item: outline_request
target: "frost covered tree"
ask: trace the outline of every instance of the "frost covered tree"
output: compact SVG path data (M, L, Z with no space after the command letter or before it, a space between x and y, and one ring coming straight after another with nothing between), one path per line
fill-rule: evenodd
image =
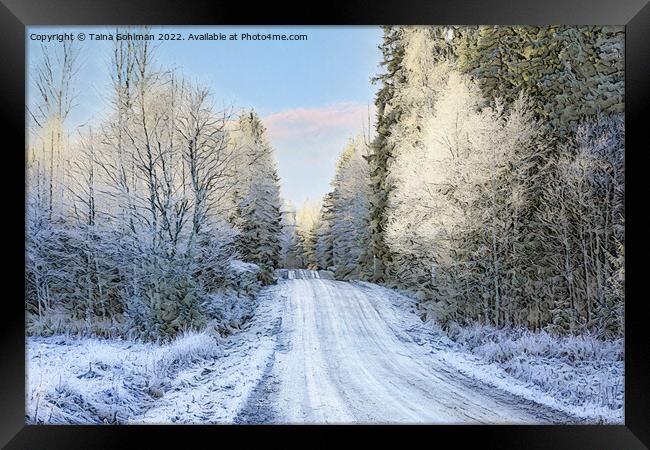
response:
M314 227L315 241L315 254L316 265L324 269L333 269L337 278L342 279L359 278L363 269L361 261L370 242L370 235L367 227L370 213L370 168L367 160L369 149L366 136L360 135L350 141L338 159L335 175L332 181L332 191L326 195L320 211L319 218Z
M387 173L389 161L392 153L392 146L388 140L391 132L391 126L396 122L400 112L399 105L394 105L393 98L396 86L403 82L402 60L403 56L402 27L385 27L383 41L380 47L382 54L381 64L384 68L384 72L372 80L381 83L375 98L376 114L376 136L373 140L368 158L371 176L370 214L368 224L371 236L370 243L362 260L365 266L362 270L371 274L370 279L379 282L387 280L386 266L390 261L390 253L384 237L386 225L386 211L390 189Z
M441 299L453 305L466 295L453 280L458 278L460 268L456 260L456 249L463 246L462 239L470 234L471 221L466 217L473 212L471 207L477 203L477 192L469 177L475 173L471 165L476 162L477 149L486 135L486 127L493 126L492 118L479 112L480 94L467 78L457 73L452 73L448 77L435 109L420 125L423 129L423 138L407 152L402 152L393 165L391 175L395 181L394 202L388 221L387 237L392 253L397 255L394 264L395 277L407 285L439 290Z
M281 267L286 268L297 268L298 264L293 250L294 238L296 227L296 210L293 204L289 200L284 199L281 212L282 216L281 226L282 224L281 243Z
M43 178L36 169L28 174L29 207L37 203L31 199L52 200L53 208L29 208L26 275L27 289L28 330L35 333L54 333L63 331L104 335L130 335L151 339L167 339L184 330L203 327L209 318L205 307L212 292L226 284L235 250L236 229L227 224L224 202L238 180L232 170L236 150L231 141L229 111L214 108L209 90L186 81L175 72L157 67L152 49L146 41L134 43L117 41L111 59L112 74L108 98L111 109L98 124L79 130L78 136L69 142L65 189L62 195L50 197L31 187ZM49 211L58 211L51 221Z
M467 77L452 70L437 100L434 113L422 124L424 130L422 142L398 157L394 165L395 187L395 209L389 218L388 241L395 256L395 271L402 284L416 288L426 297L434 299L428 306L437 310L437 315L455 320L479 320L497 325L522 323L514 317L521 311L519 287L528 284L524 274L517 273L524 258L524 226L535 187L531 171L536 164L542 162L546 151L538 124L524 98L519 98L507 114L498 103L493 107L484 107L480 89Z
M319 226L319 218L320 202L308 200L307 198L298 210L296 214L296 223L291 252L294 258L296 268L317 269L318 265L316 253L316 233Z
M385 29L384 41L381 47L383 58L382 64L386 71L374 80L382 83L375 101L377 108L376 136L373 141L368 159L371 167L372 194L370 198L372 212L370 216L371 244L363 258L364 271L369 272L375 281L390 281L392 256L384 238L387 218L395 200L391 194L394 180L391 174L391 165L399 153L407 151L422 138L421 122L425 116L431 113L436 99L436 94L443 82L448 71L450 62L455 59L454 27L419 27L389 27Z
M40 54L36 64L31 70L32 90L36 92L35 99L27 108L27 121L29 136L29 146L27 162L27 169L32 173L30 177L34 184L30 186L30 207L39 209L35 213L44 216L50 221L61 217L64 197L66 189L66 177L69 171L70 153L69 135L65 123L77 97L76 78L80 66L79 49L74 43L64 42L60 46L52 47L41 45Z
M442 27L405 27L402 33L403 54L402 59L402 82L394 87L392 102L400 110L399 119L390 126L390 134L386 140L391 150L391 156L386 165L386 180L390 189L387 195L387 204L383 214L388 222L395 210L400 208L399 204L402 200L395 192L396 183L399 183L399 176L395 174L395 164L402 156L412 152L414 148L422 145L425 130L424 124L432 115L441 90L448 76L450 69L450 61L453 53L448 35L453 30ZM403 276L400 269L408 266L415 267L418 262L405 260L412 258L412 254L391 252L391 260L385 264L391 278L398 279Z
M32 84L29 88L36 93L33 103L27 106L26 117L28 140L26 160L26 266L27 310L42 319L46 311L51 309L63 299L65 295L52 288L66 281L56 264L55 245L60 236L58 228L64 214L64 202L71 157L69 134L65 121L74 106L76 77L79 67L79 49L72 43L66 42L57 47L40 46L40 54L34 67L30 68Z
M555 164L554 183L549 184L540 207L543 225L540 229L544 264L549 270L542 286L555 302L550 308L553 325L564 331L573 331L587 328L599 330L617 336L623 333L624 295L622 288L624 273L624 129L622 115L602 115L596 118L583 121Z
M244 260L258 264L263 270L259 273L266 283L272 282L272 270L278 267L281 254L282 222L279 180L271 146L266 135L266 130L258 116L253 110L240 116L235 134L235 144L238 152L234 167L238 174L238 182L234 192L235 212L234 223L241 231L238 240L238 248Z
M315 250L315 255L317 266L323 270L335 270L333 255L334 246L332 232L332 223L336 206L334 200L334 194L330 191L324 197L319 214L319 219L315 231L316 235ZM367 243L364 249L367 249Z

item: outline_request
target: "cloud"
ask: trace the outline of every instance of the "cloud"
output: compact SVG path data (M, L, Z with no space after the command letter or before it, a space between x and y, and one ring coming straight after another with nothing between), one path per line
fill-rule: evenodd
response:
M262 119L272 141L285 140L308 140L319 136L346 133L351 135L361 132L368 122L368 105L350 102L342 102L318 108L295 108L268 115ZM371 105L370 110L371 117L374 117L374 105Z
M374 104L369 107L365 104L350 102L339 102L318 108L300 108L290 109L271 114L262 118L272 144L276 151L279 174L282 181L282 196L296 205L300 205L308 198L319 199L330 190L330 183L335 171L336 161L339 155L344 149L348 139L363 131L368 132L368 112L370 112L371 126L374 126Z

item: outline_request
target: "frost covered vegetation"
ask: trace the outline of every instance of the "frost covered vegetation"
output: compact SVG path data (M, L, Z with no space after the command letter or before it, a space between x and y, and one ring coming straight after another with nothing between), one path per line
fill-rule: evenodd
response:
M382 46L384 71L375 79L380 86L376 96L377 115L373 139L356 139L341 155L331 192L323 199L320 213L309 229L303 231L299 243L311 267L327 269L343 279L358 278L410 290L418 297L423 317L437 319L443 326L480 324L502 328L522 328L562 335L589 332L602 338L620 338L623 334L624 298L624 126L623 122L624 48L622 27L480 27L386 27Z
M245 330L225 337L214 330L183 333L167 343L141 342L125 339L103 339L62 335L46 337L31 337L27 348L28 372L26 391L26 417L29 423L65 424L216 423L232 423L261 377L265 362L274 349L273 332L280 304L274 299L264 302L264 293L255 308L255 317L246 322Z
M453 326L447 334L464 349L499 368L515 378L538 388L552 397L571 407L579 415L600 415L603 422L622 422L624 403L624 347L622 339L604 342L596 336L586 335L554 336L545 331L533 332L524 328L514 329L498 329L492 326L474 325L466 327Z
M26 298L28 334L40 335L67 333L152 340L171 339L185 331L199 330L209 325L225 333L238 326L253 313L246 305L261 285L271 283L280 258L281 218L278 180L272 150L261 122L253 110L234 114L231 108L216 108L209 89L184 79L177 71L158 66L150 42L115 42L110 62L111 82L107 95L110 108L97 123L87 124L72 132L65 124L74 102L79 50L69 43L56 47L44 47L31 76L37 99L29 108L29 145L27 159L27 229Z
M222 354L213 337L205 333L180 335L168 345L87 338L77 340L62 336L34 339L28 349L28 359L30 363L30 372L28 388L27 417L30 423L67 424L122 423L128 417L136 416L147 410L155 399L161 397L173 378L184 366Z
M149 41L115 41L108 66L111 74L104 114L73 130L67 124L74 102L80 50L68 42L44 48L30 73L33 92L28 110L26 284L28 381L27 418L30 423L217 423L273 419L273 405L288 418L309 421L383 420L432 421L622 422L624 399L624 303L625 259L623 72L624 33L621 27L394 27L385 27L374 124L350 139L339 158L329 192L319 201L308 201L297 210L281 196L273 149L256 111L218 105L209 89L158 63ZM495 416L496 404L507 409Z

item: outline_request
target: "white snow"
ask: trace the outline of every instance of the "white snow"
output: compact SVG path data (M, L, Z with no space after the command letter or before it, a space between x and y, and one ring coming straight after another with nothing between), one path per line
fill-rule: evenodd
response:
M454 351L452 343L441 334L430 333L414 313L408 310L415 303L384 288L365 283L349 283L311 278L282 281L288 296L283 315L283 325L272 376L278 381L278 388L272 399L278 410L278 421L285 423L562 423L576 419L556 410L526 400L506 389L499 390L469 374L461 373L446 361L448 357L462 362L465 370L474 363L469 355Z
M603 387L619 380L618 362L609 372L603 370L608 361L619 359L615 344L601 348L596 340L555 340L546 335L525 334L494 337L495 330L465 329L455 331L455 342L433 324L420 321L414 299L371 283L335 281L307 271L292 271L276 285L261 291L254 316L240 331L225 339L205 332L186 335L167 345L63 337L28 338L28 365L27 415L28 423L230 423L269 421L284 423L470 423L508 424L571 423L622 423L622 385L612 391L610 402L592 387L600 375ZM267 408L272 414L260 414L259 408Z
M447 335L434 322L422 323L417 316L416 300L392 290L362 281L360 285L389 301L380 303L385 307L390 304L395 318L399 318L395 325L397 329L407 330L416 340L429 343L434 349L431 356L458 373L517 396L526 401L549 407L573 417L572 422L620 424L624 423L624 348L623 341L606 342L590 336L553 337L543 331L535 333L525 330L499 330L485 326L458 327Z
M275 294L269 299L271 288L260 295L256 315L240 332L225 339L207 332L187 334L166 345L62 336L43 338L27 338L27 423L58 424L105 423L231 423L261 377L265 362L271 356L274 345L273 327L279 311Z

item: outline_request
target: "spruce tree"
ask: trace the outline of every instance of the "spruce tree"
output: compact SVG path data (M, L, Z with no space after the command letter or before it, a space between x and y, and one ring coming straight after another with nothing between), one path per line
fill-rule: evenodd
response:
M320 269L328 270L334 265L333 258L333 247L332 224L335 209L333 192L325 194L319 215L319 220L316 229L316 242L315 255L317 264Z
M280 207L280 188L272 149L266 136L266 130L256 113L252 111L241 116L239 120L236 140L239 147L240 157L237 162L240 171L244 172L234 195L236 203L236 212L231 221L241 229L237 244L237 248L245 261L257 264L261 267L260 276L266 284L272 280L271 271L278 267L280 261L282 230L282 219Z
M460 43L458 66L460 70L470 74L480 85L484 95L489 102L498 97L508 105L514 104L520 93L525 94L531 101L536 114L558 139L565 140L582 118L594 116L599 113L615 113L623 111L624 75L624 33L622 27L570 26L483 26L478 28L473 39L466 36Z
M383 42L380 48L383 58L381 64L386 71L372 80L379 82L381 86L376 94L375 103L377 111L376 126L376 136L371 145L371 151L368 157L371 177L370 213L368 221L368 225L370 232L370 244L367 248L367 253L361 259L365 264L364 271L372 274L370 279L376 282L388 281L385 266L390 262L391 256L384 236L387 220L386 211L390 187L387 175L389 161L392 155L392 147L389 141L392 126L398 119L401 111L398 105L392 105L391 101L395 92L395 86L403 81L402 65L403 49L402 39L403 29L399 27L392 27L386 26L384 30Z

